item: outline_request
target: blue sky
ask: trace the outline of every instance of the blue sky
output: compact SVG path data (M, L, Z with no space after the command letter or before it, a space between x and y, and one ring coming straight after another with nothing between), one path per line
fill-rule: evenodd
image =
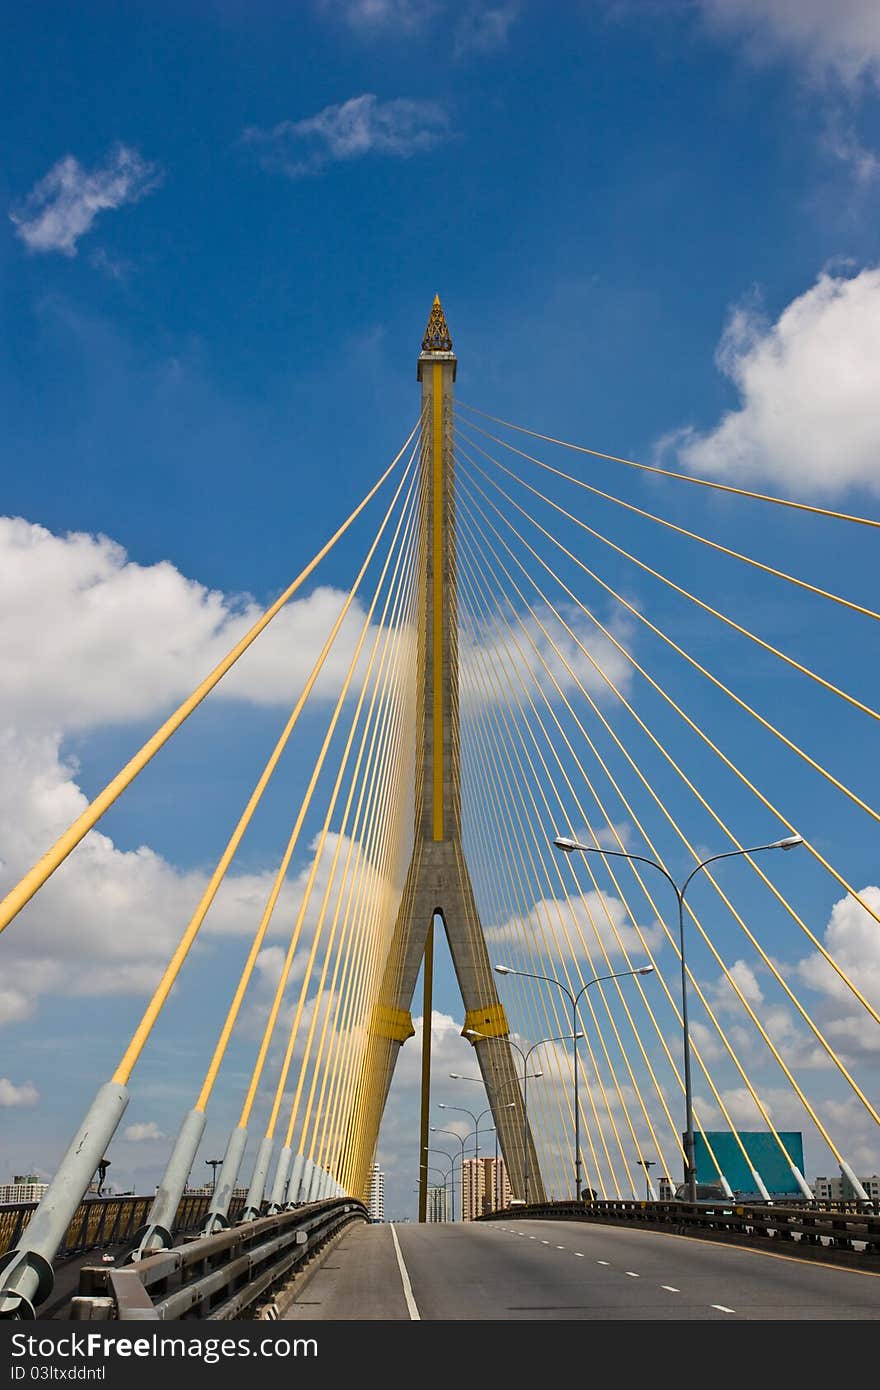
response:
M178 617L200 660L213 652L200 586L226 595L226 621L273 598L361 496L408 434L418 411L415 358L432 294L441 293L456 344L461 399L519 423L627 457L665 462L848 511L877 513L880 378L878 248L880 26L870 0L846 0L832 22L821 0L446 4L444 0L25 7L8 17L2 73L0 284L3 297L3 514L26 528L4 534L4 573L24 575L17 546L43 526L58 542L36 556L6 610L13 655L2 699L9 797L3 814L27 851L41 852L78 787L92 795L184 691L180 672L146 690L124 607L103 648L78 628L76 595L85 571L128 575L131 592L156 595L156 565L172 566L180 582L148 607L145 642L160 641ZM12 1089L0 1169L50 1168L70 1128L125 1039L154 963L133 984L69 998L50 966L57 921L28 955L23 916L0 945L11 954L2 1073ZM206 705L103 825L123 853L147 846L179 875L209 869L291 702L276 671L277 686ZM546 485L553 498L870 704L877 670L873 624L813 603L563 485ZM562 539L870 800L874 728L810 690L560 522ZM877 563L872 537L825 520L795 517L596 463L589 477L632 501L868 604ZM759 759L771 795L809 821L810 836L859 889L876 883L876 828L775 752L639 631L633 645L747 765ZM212 1017L192 977L145 1064L136 1120L173 1133L210 1042ZM282 814L310 763L299 748L243 851L243 871L271 872L287 836ZM385 1141L394 1211L410 1206L414 1078L405 1079ZM691 742L685 755L746 836L779 834ZM821 937L841 891L806 867L799 886L789 862L778 872ZM321 567L319 583L346 591L379 517L371 512ZM127 1185L156 1182L164 1146L131 1142L114 1160ZM805 948L767 916L768 947L782 962L805 958ZM212 1135L222 1145L248 1040L242 1040ZM68 533L107 537L136 565L97 541L76 573ZM458 1019L455 984L444 962L435 1006ZM632 695L670 738L674 722L636 682ZM878 1170L875 1131L858 1129L858 1161ZM216 951L206 968L219 989L235 977ZM584 457L557 451L553 463L587 477ZM864 1080L873 1043L859 1035L857 1065ZM834 998L819 989L811 1003L834 1021ZM83 1030L62 1078L57 1051ZM693 820L697 841L714 848L712 824ZM547 481L509 454L506 461L542 489ZM844 1105L820 1066L810 1082ZM172 1083L167 1056L192 1058ZM871 989L880 983L880 956L865 966ZM6 887L18 860L0 847ZM744 907L765 910L744 884ZM50 783L59 805L39 800Z

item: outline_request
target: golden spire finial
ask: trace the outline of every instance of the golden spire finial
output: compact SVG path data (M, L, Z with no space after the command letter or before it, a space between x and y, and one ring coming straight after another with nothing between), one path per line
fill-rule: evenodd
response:
M452 352L452 341L438 294L435 295L422 344L422 352Z

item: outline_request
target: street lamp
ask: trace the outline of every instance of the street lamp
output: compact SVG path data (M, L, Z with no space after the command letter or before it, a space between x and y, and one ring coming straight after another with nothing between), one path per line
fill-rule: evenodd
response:
M207 1165L212 1167L212 1195L214 1194L216 1187L216 1172L217 1168L222 1166L222 1160L212 1160L205 1160L206 1164Z
M443 1109L447 1109L468 1114L474 1122L475 1130L475 1157L479 1159L479 1122L485 1115L491 1113L491 1106L487 1107L479 1116L475 1116L474 1113L463 1107L452 1106L438 1102L438 1108Z
M579 1095L578 1080L579 1072L576 1039L584 1035L575 1033L578 1019L577 1010L578 1002L589 987L603 981L635 975L646 975L654 972L655 967L651 964L633 969L612 973L590 979L574 994L559 980L552 977L521 971L502 965L495 965L496 972L503 975L514 975L555 984L566 994L572 1005L574 1091L574 1112L575 1200L580 1201L581 1187L580 1168Z
M593 853L605 857L618 857L643 863L654 868L664 876L673 888L678 902L682 997L682 1015L686 1116L685 1155L685 1181L688 1191L688 1199L692 1202L696 1201L696 1180L693 1105L691 1076L690 1043L687 1003L687 976L685 958L684 915L684 901L688 886L700 870L719 860L776 849L787 851L804 843L801 835L793 834L778 840L762 845L715 854L699 862L680 886L676 882L662 864L648 857L623 851L606 850L595 846L586 846L569 837L555 836L554 846L567 854L577 851L586 854Z
M475 1139L475 1157L479 1161L479 1122L483 1119L485 1115L492 1113L492 1109L491 1105L477 1116L464 1107L457 1107L438 1102L438 1108L445 1109L454 1110L470 1115L474 1121L475 1127L474 1131ZM516 1102L510 1102L501 1106L500 1109L512 1108L516 1108ZM496 1151L495 1156L497 1165L498 1135L496 1126L495 1132L496 1136L495 1149ZM459 1079L456 1074L450 1074L452 1079ZM480 1185L480 1181L478 1178L477 1186L479 1194ZM502 1086L497 1089L501 1090Z
M528 1139L527 1103L528 1059L537 1048L549 1042L575 1040L583 1037L583 1033L577 1032L572 1035L565 1035L539 1040L525 1052L509 1038L506 1039L509 1045L517 1051L523 1060L523 1165L524 1195L527 1203L529 1194ZM476 1030L465 1029L464 1034L477 1040L482 1040L488 1036Z
M426 1153L439 1154L446 1158L449 1165L451 1205L451 1218L454 1223L455 1218L454 1183L454 1156L445 1151L429 1148ZM427 1165L420 1165L421 1168Z
M650 1167L655 1166L656 1160L647 1160L640 1157L636 1161L638 1165L644 1168L646 1176L646 1197L649 1202L652 1198L652 1192L649 1171Z
M446 1204L446 1199L448 1195L448 1181L451 1170L445 1172L438 1167L431 1165L421 1164L419 1169L429 1174L432 1172L440 1176L443 1182L444 1202L444 1207ZM420 1188L416 1188L412 1191L420 1192ZM443 1220L447 1219L445 1215Z
M466 1141L454 1131L430 1126L430 1133L445 1133L457 1139L461 1146L461 1164L463 1168ZM451 1160L452 1178L452 1189L453 1195L452 1202L453 1208L452 1219L455 1220L454 1211L454 1163L455 1159L459 1155L454 1155Z
M472 1082L485 1086L484 1077L473 1077L455 1073L449 1073L450 1079ZM499 1094L510 1085L520 1086L521 1077L515 1076L500 1083L497 1087L493 1086L493 1090ZM496 1127L495 1139L496 1184L497 1180L497 1165L499 1156L498 1149L498 1133ZM543 1077L543 1072L539 1070L529 1073L529 1079L538 1079ZM516 1108L516 1102L509 1102L501 1108ZM497 1209L494 1203L494 1193L493 1196L493 1210Z

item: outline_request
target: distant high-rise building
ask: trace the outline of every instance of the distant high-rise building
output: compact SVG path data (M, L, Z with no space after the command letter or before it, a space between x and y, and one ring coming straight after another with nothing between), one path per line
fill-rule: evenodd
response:
M674 1201L675 1197L675 1186L667 1175L662 1175L657 1179L658 1200L662 1202Z
M385 1220L384 1195L385 1176L378 1164L372 1164L370 1173L368 1208L371 1220L380 1222Z
M48 1184L39 1180L38 1175L30 1174L14 1175L11 1183L0 1185L0 1203L15 1203L33 1201L39 1201L48 1189Z
M427 1193L427 1203L426 1218L427 1222L444 1222L449 1220L449 1197L448 1188L444 1185L429 1187Z
M813 1186L813 1193L816 1200L829 1201L852 1201L856 1199L856 1193L848 1179L842 1176L837 1178L816 1177ZM880 1177L876 1174L869 1177L859 1177L859 1181L870 1199L874 1201L880 1200Z
M462 1220L472 1220L479 1216L508 1206L511 1195L503 1158L467 1159L462 1166Z

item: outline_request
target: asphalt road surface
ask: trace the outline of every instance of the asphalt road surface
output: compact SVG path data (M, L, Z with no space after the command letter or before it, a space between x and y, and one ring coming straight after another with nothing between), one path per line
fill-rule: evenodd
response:
M624 1320L647 1319L714 1320L880 1320L880 1276L674 1235L578 1222L513 1220L497 1223L360 1225L350 1229L326 1255L280 1315L286 1320Z

